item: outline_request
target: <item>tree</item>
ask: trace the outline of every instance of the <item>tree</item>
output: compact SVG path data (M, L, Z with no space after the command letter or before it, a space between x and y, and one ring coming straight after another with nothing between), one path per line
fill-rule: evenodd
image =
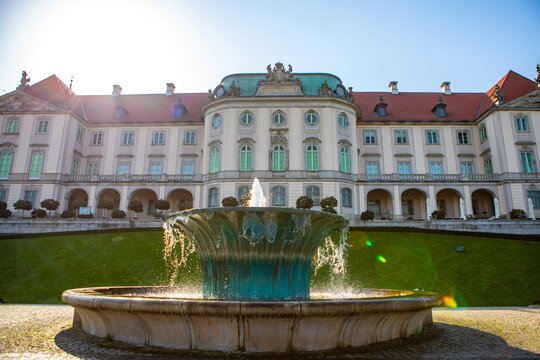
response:
M130 211L137 213L139 213L143 212L143 205L140 201L136 200L131 200L128 205L127 209Z
M336 213L335 207L337 207L338 203L336 198L332 196L324 198L323 198L320 203L322 210L323 211L331 213Z
M227 197L222 199L222 205L225 207L234 207L238 206L238 202L236 198L231 196Z
M98 210L99 209L103 209L103 212L102 217L106 217L106 214L107 210L110 210L114 208L114 204L113 201L106 199L100 199L97 205Z
M0 201L0 218L7 218L11 216L12 212L8 209L7 208L7 203Z
M296 208L301 209L311 209L313 206L313 201L310 197L306 196L300 196L296 201Z
M24 211L28 210L32 210L33 206L31 202L26 200L21 200L23 199L16 201L13 205L13 207L17 210L23 210L22 213L21 217L25 216L24 215Z
M59 201L57 201L53 199L44 199L40 204L41 207L49 211L49 219L51 216L51 211L53 210L57 210L60 204Z
M154 204L154 208L158 210L160 210L154 214L154 216L156 220L164 220L165 216L163 210L166 210L170 209L170 203L167 201L162 199L158 199Z
M371 211L367 210L367 211L362 212L360 218L362 219L360 220L366 221L373 220L374 218L374 213Z

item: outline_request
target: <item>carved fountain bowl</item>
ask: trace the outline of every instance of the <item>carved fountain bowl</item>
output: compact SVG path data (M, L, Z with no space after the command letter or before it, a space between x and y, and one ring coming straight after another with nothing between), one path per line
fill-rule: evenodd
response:
M74 323L80 325L85 332L91 335L137 345L144 345L186 350L274 352L314 351L353 347L410 336L421 332L423 327L432 323L432 308L440 303L439 297L434 293L375 289L362 290L362 297L332 300L282 301L232 301L172 298L161 294L169 288L157 287L103 287L66 290L62 296L62 300L75 308Z

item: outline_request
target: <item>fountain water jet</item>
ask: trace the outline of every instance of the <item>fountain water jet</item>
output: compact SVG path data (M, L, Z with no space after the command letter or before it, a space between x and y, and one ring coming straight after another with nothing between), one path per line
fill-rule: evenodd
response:
M361 295L335 299L310 299L309 281L313 257L317 260L316 267L324 262L333 264L336 272L344 271L343 255L348 222L341 216L317 211L266 207L228 208L196 209L179 212L169 216L164 226L169 245L166 249L165 257L170 256L175 244L179 244L182 255L175 265L179 265L193 247L198 255L203 269L202 299L172 297L164 287L118 287L77 289L64 291L62 301L75 307L75 318L89 334L134 344L166 347L176 349L263 352L315 351L357 346L414 335L431 322L431 308L439 304L439 297L432 293L393 290L363 289ZM256 179L252 192L253 204L262 205L267 202ZM336 247L327 237L336 230L342 230L341 242ZM327 242L326 250L321 250L320 245Z

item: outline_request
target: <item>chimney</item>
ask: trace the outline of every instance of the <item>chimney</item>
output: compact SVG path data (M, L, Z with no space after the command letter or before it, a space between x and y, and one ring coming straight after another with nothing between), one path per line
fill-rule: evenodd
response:
M167 86L165 95L168 96L172 96L174 93L175 85L172 83L168 83L166 84Z
M113 85L113 88L112 97L119 97L121 94L122 89L120 85Z
M399 92L397 86L398 82L396 81L392 81L388 84L388 88L391 93L395 95L399 94Z
M450 86L450 82L444 81L440 86L442 94L443 92L446 95L450 95L452 94Z

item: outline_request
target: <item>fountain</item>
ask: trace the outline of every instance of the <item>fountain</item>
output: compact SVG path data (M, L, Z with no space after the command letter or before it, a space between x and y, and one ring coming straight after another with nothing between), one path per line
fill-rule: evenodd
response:
M310 296L309 281L313 257L332 259L338 272L344 268L342 259L348 225L347 220L339 215L307 210L265 207L266 201L256 178L249 203L257 207L238 208L191 209L170 215L164 225L169 250L179 242L183 253L189 252L188 248L193 247L198 254L203 270L202 299L173 295L168 287L116 287L73 289L63 292L62 300L75 308L74 323L79 323L85 332L96 336L139 345L157 346L175 349L260 352L284 352L325 350L359 346L414 335L431 323L431 309L440 303L439 297L434 293L393 290L369 289L337 299L328 297L313 300ZM329 256L320 250L320 246L331 233L341 230L342 234L336 255Z

